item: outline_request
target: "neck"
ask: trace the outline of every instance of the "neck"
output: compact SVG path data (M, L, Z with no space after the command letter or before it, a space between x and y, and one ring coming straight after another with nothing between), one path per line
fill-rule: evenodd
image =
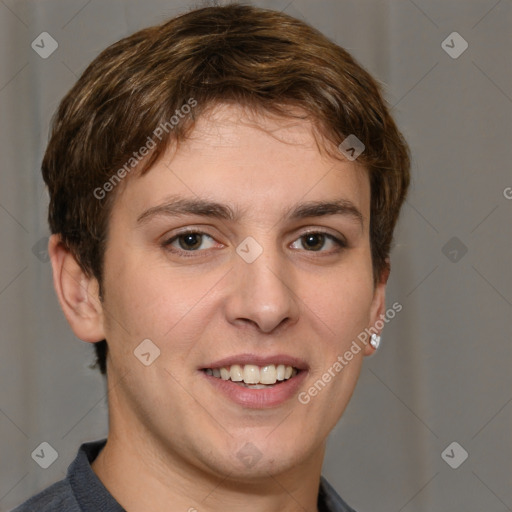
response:
M208 470L186 460L151 438L143 429L123 428L111 416L109 437L106 445L92 465L92 469L120 505L131 512L167 512L171 503L174 510L209 512L242 509L247 512L276 512L317 511L317 503L320 477L325 445L320 446L309 459L287 470L274 474L269 472L254 479L239 479L234 471L228 475Z

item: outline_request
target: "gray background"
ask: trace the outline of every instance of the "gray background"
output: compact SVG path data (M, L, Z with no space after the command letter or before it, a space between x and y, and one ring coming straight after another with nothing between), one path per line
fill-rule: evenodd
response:
M352 403L331 436L323 473L357 512L470 511L499 512L512 509L512 349L510 331L512 307L512 234L510 228L512 209L512 0L430 1L344 1L268 0L253 3L287 12L314 25L352 53L371 72L385 84L387 98L413 152L413 184L397 230L388 293L388 306L398 300L404 308L385 328L381 350L366 360ZM0 362L0 510L7 511L34 492L63 477L80 443L105 436L107 415L104 383L98 373L87 366L93 361L92 347L75 339L58 306L52 287L50 266L37 244L48 235L46 221L47 196L39 171L51 116L61 98L101 49L137 29L165 20L198 2L89 0L31 1L0 0L0 240L0 331L2 351ZM50 442L60 456L48 469L39 468L30 455L42 441ZM51 56L43 60L30 46L42 31L50 33L60 46ZM454 60L440 44L455 30L468 42L468 49ZM470 456L455 470L440 455L455 440ZM459 461L460 448L454 449L451 463ZM448 39L455 51L462 47Z

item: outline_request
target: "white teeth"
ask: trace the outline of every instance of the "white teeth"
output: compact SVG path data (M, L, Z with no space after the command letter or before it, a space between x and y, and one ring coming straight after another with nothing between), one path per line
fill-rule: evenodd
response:
M272 364L261 368L260 371L260 383L263 384L275 384L277 379L276 371L276 367Z
M240 365L235 364L230 367L230 377L233 382L238 382L243 381L243 373L242 369Z
M279 364L278 365L272 364L261 367L252 364L242 365L234 364L229 367L209 368L205 370L206 374L225 380L229 380L243 384L255 389L261 389L267 386L289 379L297 374L298 370L289 365Z
M258 366L254 365L245 365L244 368L243 375L243 379L245 383L250 384L258 384L260 381L260 370Z

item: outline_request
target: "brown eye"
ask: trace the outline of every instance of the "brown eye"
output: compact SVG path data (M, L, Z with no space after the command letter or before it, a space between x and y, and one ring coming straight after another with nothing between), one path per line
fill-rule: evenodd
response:
M304 249L309 252L315 252L330 253L337 252L343 248L349 247L345 241L325 232L310 232L302 235L291 247L295 249ZM334 249L328 250L323 250L327 244L335 247ZM300 240L300 246L298 246L298 240Z
M202 241L202 235L198 233L186 233L188 234L181 235L177 237L179 244L180 248L186 250L190 250L188 249L194 250L198 249L201 245Z
M215 244L214 239L208 234L196 231L189 231L180 233L173 237L163 242L163 247L172 252L184 254L185 253L198 252L202 252L206 249L212 248Z
M325 242L325 235L320 233L315 234L308 234L301 237L302 241L302 244L305 249L309 249L315 251L320 250L323 246Z

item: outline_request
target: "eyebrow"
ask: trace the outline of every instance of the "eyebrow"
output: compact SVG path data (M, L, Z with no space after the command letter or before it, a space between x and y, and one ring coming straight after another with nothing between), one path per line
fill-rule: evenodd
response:
M185 198L173 196L161 204L145 210L137 219L137 223L142 224L149 222L153 218L159 216L172 216L195 215L236 222L242 217L244 210L239 208L233 209L228 205L205 199L195 198ZM335 215L345 216L359 223L362 230L364 225L364 217L354 203L346 199L309 201L298 204L288 210L283 211L283 220L298 220L308 218Z

